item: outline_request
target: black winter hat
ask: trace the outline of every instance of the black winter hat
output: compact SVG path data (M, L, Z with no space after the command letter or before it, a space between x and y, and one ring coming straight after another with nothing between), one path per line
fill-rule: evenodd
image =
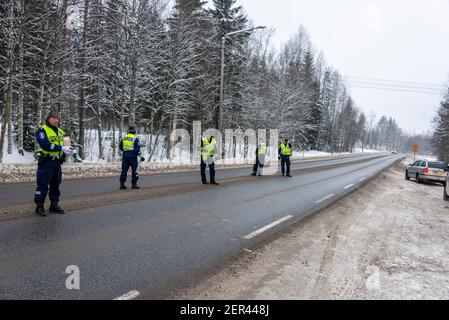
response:
M137 133L137 130L135 126L130 126L128 129L128 133L135 134Z
M60 119L60 113L58 111L54 110L52 110L51 112L50 110L49 116L48 114L47 120L50 118L56 118Z

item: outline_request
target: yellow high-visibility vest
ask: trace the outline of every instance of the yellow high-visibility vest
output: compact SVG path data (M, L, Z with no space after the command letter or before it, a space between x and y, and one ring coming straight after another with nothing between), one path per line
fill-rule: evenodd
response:
M209 142L210 141L206 138L202 138L203 146L201 150L201 154L203 161L207 161L210 155L212 158L215 154L215 147L217 143L216 139L214 138Z
M267 152L267 147L265 143L260 143L258 149L258 154L261 155L265 155Z
M134 149L134 144L136 139L136 135L132 134L128 134L124 136L123 141L123 150L124 152L129 151L133 151Z
M286 156L291 156L292 154L292 150L289 146L289 144L281 144L281 155Z
M56 133L53 129L46 125L44 125L40 128L43 128L50 143L56 146L61 146L62 148L64 141L64 132L59 127L57 135ZM37 151L41 154L51 156L60 159L62 155L62 151L50 151L44 150L41 148Z

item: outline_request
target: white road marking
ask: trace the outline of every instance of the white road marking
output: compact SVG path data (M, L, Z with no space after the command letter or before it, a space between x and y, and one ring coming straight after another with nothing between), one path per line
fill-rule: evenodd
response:
M354 184L351 184L345 187L344 188L345 190L350 188L354 186Z
M140 295L139 291L133 290L118 297L112 300L132 300L136 298Z
M333 197L334 195L335 194L331 194L327 196L317 201L316 200L316 204L319 204Z
M244 238L249 240L274 227L292 218L294 216L289 215L276 221L251 233L245 236Z

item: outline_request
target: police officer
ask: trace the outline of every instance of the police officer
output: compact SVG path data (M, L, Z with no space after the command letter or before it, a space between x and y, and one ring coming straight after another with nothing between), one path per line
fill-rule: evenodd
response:
M201 164L200 166L202 182L204 184L208 184L206 176L206 166L209 165L210 175L210 184L217 185L219 184L215 180L215 156L217 140L212 136L208 137L210 138L204 137L201 142Z
M267 151L267 147L265 142L260 142L257 147L256 150L256 162L253 168L253 173L250 175L256 176L257 174L258 169L260 166L259 175L260 176L262 176L262 170L264 166L265 162L265 158Z
M289 142L288 138L285 138L284 143L281 144L279 150L279 159L281 160L281 164L282 176L286 175L284 174L286 173L288 177L292 177L290 174L291 161L292 151L292 146ZM285 170L285 165L287 168L287 170Z
M123 190L128 188L125 185L129 168L130 166L132 170L132 189L140 189L137 183L139 177L138 174L138 166L139 168L138 158L141 154L140 148L141 150L140 142L136 135L137 131L134 126L129 126L128 132L120 142L119 149L123 152L122 163L122 169L120 179L120 189ZM141 162L146 160L141 156Z
M36 135L36 140L40 147L38 151L37 186L35 193L35 198L36 208L35 213L40 216L47 216L44 206L45 200L48 192L51 203L49 211L61 214L66 213L58 204L60 196L60 186L62 179L62 172L61 165L64 161L66 155L72 155L74 151L70 148L63 145L64 132L59 128L60 124L60 116L58 111L51 111L46 120L46 124L39 128Z

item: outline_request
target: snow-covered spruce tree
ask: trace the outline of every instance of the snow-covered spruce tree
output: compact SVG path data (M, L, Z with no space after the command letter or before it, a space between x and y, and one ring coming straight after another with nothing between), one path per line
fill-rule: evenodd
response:
M331 114L333 106L335 102L332 81L332 68L327 67L324 72L322 80L320 97L322 109L322 112L319 130L319 139L318 141L319 145L318 149L323 151L330 152L330 148L332 131L332 121Z
M359 142L363 153L364 150L366 145L367 129L366 131L367 121L366 116L364 112L361 112L357 123L357 135L359 138Z
M338 118L338 130L339 134L338 139L337 150L340 152L352 152L352 148L354 147L356 141L355 137L357 116L358 112L354 105L352 98L348 98Z
M308 121L304 136L305 141L302 145L309 150L317 150L318 148L319 130L323 112L320 97L320 83L316 76L315 62L313 54L310 48L306 52L302 63L301 78L301 87L303 92L307 94L307 100L305 103L305 109L308 110Z
M434 129L431 140L432 146L436 155L437 155L439 160L449 162L449 144L446 142L449 141L449 89L447 94L443 100L433 121L434 125Z

